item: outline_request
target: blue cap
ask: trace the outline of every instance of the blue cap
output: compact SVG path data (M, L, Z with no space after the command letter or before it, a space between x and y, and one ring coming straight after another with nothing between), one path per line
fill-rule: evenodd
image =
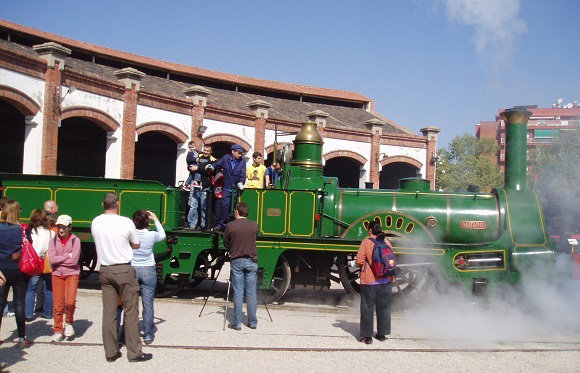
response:
M244 150L240 145L236 144L235 144L231 146L231 150L234 150L239 152L242 153L244 152Z

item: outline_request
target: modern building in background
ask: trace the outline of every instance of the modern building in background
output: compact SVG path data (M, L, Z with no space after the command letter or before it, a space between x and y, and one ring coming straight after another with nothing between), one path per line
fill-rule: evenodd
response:
M212 144L215 157L227 153L232 143L240 144L248 154L258 150L271 160L276 137L279 144L291 143L302 122L309 120L316 123L324 141L324 175L338 177L342 187L364 187L367 182L376 187L397 188L399 178L421 175L434 181L438 128L429 126L417 134L375 112L373 101L359 93L272 81L213 71L149 58L90 44L0 20L0 156L0 172L20 172L30 174L56 174L130 179L134 178L159 180L167 185L174 185L188 176L185 162L188 141L195 141L200 148L204 144Z
M565 134L565 130L580 129L580 108L577 101L570 103L565 103L560 98L557 103L553 104L551 108L539 108L535 105L527 106L528 110L532 112L532 116L528 122L527 135L528 160L533 152L540 147L553 145L554 140ZM505 165L505 124L499 113L506 109L499 109L495 117L495 121L485 121L481 122L476 125L476 138L490 138L495 140L500 147L496 159L502 173Z

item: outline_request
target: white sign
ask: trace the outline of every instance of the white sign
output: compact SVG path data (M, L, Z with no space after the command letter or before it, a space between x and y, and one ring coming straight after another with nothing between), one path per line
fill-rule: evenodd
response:
M578 243L577 239L568 239L569 244L572 245L578 245Z

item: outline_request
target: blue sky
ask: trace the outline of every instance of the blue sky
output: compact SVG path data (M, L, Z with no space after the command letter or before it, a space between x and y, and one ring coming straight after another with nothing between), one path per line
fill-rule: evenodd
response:
M376 111L416 132L423 126L434 125L441 128L440 145L445 146L456 134L474 133L476 122L492 119L499 108L530 104L548 107L560 97L566 102L580 100L580 1L552 0L449 0L305 1L301 0L285 1L111 1L85 2L62 0L58 1L4 1L0 6L0 18L67 37L159 59L225 72L287 82L360 92L374 100Z

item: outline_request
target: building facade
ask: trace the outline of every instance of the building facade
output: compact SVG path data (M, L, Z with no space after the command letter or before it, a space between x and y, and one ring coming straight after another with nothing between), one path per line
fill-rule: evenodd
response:
M276 138L278 144L291 143L302 122L308 120L316 123L324 140L325 175L339 177L342 186L363 187L369 182L375 187L396 187L399 178L420 174L434 181L438 128L425 126L418 135L375 112L372 100L358 93L250 78L157 60L82 42L0 20L0 130L3 134L0 144L2 157L1 172L20 172L30 174L58 174L133 179L154 179L173 186L188 176L185 161L188 141L195 141L199 148L204 144L212 144L214 155L219 156L227 152L232 143L240 144L249 154L257 150L271 159Z
M528 160L533 152L540 147L553 145L554 140L565 134L565 131L580 128L580 108L576 102L564 105L554 104L552 108L539 108L535 105L527 106L528 110L532 112L532 115L528 122L527 133L527 138ZM495 121L482 121L476 125L476 138L493 138L500 147L495 160L503 173L505 165L505 124L499 113L505 111L501 108L495 116Z

